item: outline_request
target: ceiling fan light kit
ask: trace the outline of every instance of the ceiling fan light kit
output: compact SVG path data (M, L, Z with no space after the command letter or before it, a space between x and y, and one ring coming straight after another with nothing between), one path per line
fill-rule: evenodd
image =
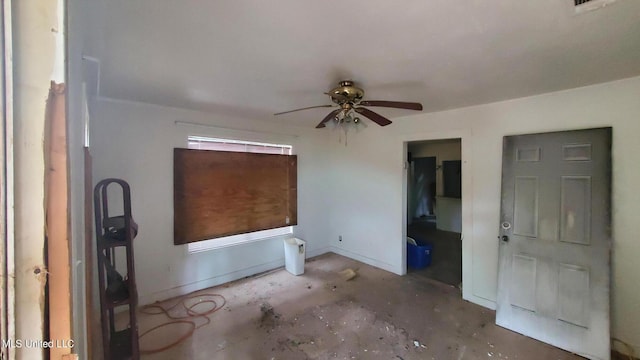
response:
M339 137L339 142L342 143L343 134L344 132L344 145L347 146L348 131L353 130L357 132L367 127L367 124L358 117L354 117L350 112L346 114L341 112L336 116L328 122L331 126L332 130L341 130ZM321 127L325 127L324 123Z
M322 128L326 127L326 123L333 120L334 125L342 126L346 133L349 127L357 127L363 123L358 117L354 116L354 112L359 114L371 120L381 126L386 126L392 123L389 119L362 106L385 107L421 111L423 108L421 103L378 100L362 101L365 93L364 90L354 85L354 82L350 80L339 81L339 86L325 93L326 95L330 96L331 101L337 105L323 105L307 107L273 114L278 115L320 107L328 107L337 106L340 108L331 111L315 128Z

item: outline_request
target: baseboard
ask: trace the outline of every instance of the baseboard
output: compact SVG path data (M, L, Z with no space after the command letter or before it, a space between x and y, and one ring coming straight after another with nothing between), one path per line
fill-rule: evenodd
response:
M139 296L139 304L143 305L165 300L229 282L284 266L284 257L276 260L242 269L219 275L187 284L149 294ZM329 246L316 249L307 250L306 258L312 258L327 253L332 252L399 275L399 269L396 269L393 265L383 262L340 248L333 246ZM493 310L496 310L496 303L492 301L473 295L463 298L468 301Z
M465 296L463 291L463 299L476 304L492 310L496 310L497 305L495 301L489 300L472 294L467 296ZM463 285L464 287L464 282Z
M399 269L390 264L352 252L338 247L332 246L331 251L337 254L356 260L375 267L388 271L392 273L400 275Z
M306 257L307 259L322 255L326 253L332 252L332 248L330 247L323 247L323 248L308 250L307 249Z
M197 291L240 279L284 266L284 257L279 259L250 267L219 275L187 284L182 285L169 289L159 291L151 294L139 296L139 304L144 305L188 294L192 292ZM310 258L331 252L331 247L325 247L317 249L307 250L306 258Z
M196 291L219 285L263 272L275 269L284 266L284 257L279 259L261 264L223 274L212 277L187 284L182 285L169 289L160 291L146 295L139 296L139 304L142 305L149 304L187 294Z

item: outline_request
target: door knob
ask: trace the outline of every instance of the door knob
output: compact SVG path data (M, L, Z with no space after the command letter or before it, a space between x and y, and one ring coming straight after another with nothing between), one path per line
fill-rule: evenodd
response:
M509 237L507 235L503 235L501 238L501 239L503 242L507 242L509 241Z

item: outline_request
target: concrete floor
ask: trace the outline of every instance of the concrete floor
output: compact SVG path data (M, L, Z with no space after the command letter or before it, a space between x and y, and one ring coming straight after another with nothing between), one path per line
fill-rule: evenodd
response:
M144 355L144 359L380 359L581 359L579 357L496 326L494 312L462 300L459 289L413 274L401 277L335 254L326 254L307 261L304 275L294 276L281 269L202 291L224 295L227 301L223 309L211 315L211 323L196 330L193 336L176 346L161 353ZM141 338L141 349L163 347L188 329L185 324L179 324ZM141 332L167 320L162 315L140 315L139 326ZM355 269L358 276L346 282L339 272L347 268Z
M426 243L432 245L432 262L430 266L426 268L417 270L413 269L408 270L415 271L421 275L451 285L458 286L462 281L462 247L461 234L453 232L437 230L435 222L421 221L416 221L407 227L407 235L413 238L419 243Z

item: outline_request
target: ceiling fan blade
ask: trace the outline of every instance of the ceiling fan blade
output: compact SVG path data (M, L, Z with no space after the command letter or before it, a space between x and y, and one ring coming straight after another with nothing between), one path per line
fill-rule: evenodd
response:
M325 123L336 117L335 116L343 109L340 108L338 109L337 109L328 114L316 127L317 128L322 128L326 127Z
M353 108L357 113L361 114L366 117L377 123L377 124L381 126L385 126L391 124L392 122L388 119L372 111L365 108L359 107L355 108Z
M320 105L316 106L313 106L296 109L282 112L276 113L273 115L275 116L289 113L294 112L311 109L315 108L328 107L332 107L335 105Z
M359 105L368 106L374 106L394 108L414 110L420 111L424 109L421 103L408 102L386 101L373 100L368 101L360 101Z

